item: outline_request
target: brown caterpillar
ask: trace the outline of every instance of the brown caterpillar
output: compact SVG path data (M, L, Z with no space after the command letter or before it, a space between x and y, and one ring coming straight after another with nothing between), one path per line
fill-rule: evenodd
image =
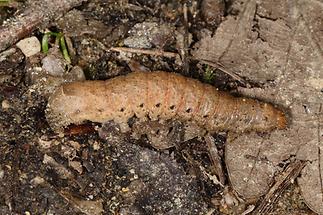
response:
M93 81L77 82L65 84L59 87L49 99L47 110L47 118L52 127L56 128L72 124L79 124L87 120L101 123L113 120L121 125L127 125L128 119L135 116L140 119L147 119L158 120L176 119L183 122L191 121L211 132L220 131L233 131L237 132L250 131L269 131L276 128L281 129L285 128L287 123L286 118L284 113L270 104L251 99L245 98L235 97L227 93L219 91L210 85L202 83L194 79L184 77L178 74L158 71L160 72L134 72L124 76L120 76L104 81Z

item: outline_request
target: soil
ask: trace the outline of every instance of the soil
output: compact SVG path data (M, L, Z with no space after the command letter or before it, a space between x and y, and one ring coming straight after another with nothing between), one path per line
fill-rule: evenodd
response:
M276 200L270 204L270 214L323 214L322 202L323 190L322 184L323 94L323 4L316 0L285 1L209 0L178 1L170 0L93 0L84 2L79 6L42 25L26 37L36 36L41 42L45 32L63 32L72 62L66 61L54 36L49 38L49 53L40 52L27 58L15 44L0 53L0 214L215 214L257 214L257 209L272 186L296 159L307 163L300 174L291 179ZM48 98L59 85L67 82L89 80L104 80L138 70L143 71L160 70L179 73L199 80L236 95L249 97L272 103L286 112L289 118L289 128L268 133L246 133L240 134L220 132L209 137L203 129L175 121L139 123L130 118L131 132L121 132L120 125L110 121L102 125L90 122L80 125L72 125L60 131L54 130L46 120L46 107ZM7 26L6 19L15 15L34 2L28 0L0 7L0 24Z

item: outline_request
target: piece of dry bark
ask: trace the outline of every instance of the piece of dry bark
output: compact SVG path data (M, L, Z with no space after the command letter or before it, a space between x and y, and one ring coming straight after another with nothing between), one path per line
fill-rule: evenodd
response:
M261 29L256 29L254 18L257 11L257 5L255 1L245 1L245 8L239 13L238 17L230 16L219 26L213 37L207 37L202 39L197 45L193 55L200 60L205 60L222 64L225 68L229 68L239 75L244 76L257 81L262 81L274 79L276 74L281 74L281 63L280 59L284 56L288 49L288 41L291 31L283 20L275 22L259 17L257 23ZM268 62L268 56L272 56L272 60ZM265 43L261 40L265 37ZM255 71L260 71L255 75ZM274 39L269 39L273 37Z
M29 1L26 6L26 9L19 14L14 17L6 22L6 24L0 27L0 51L4 50L19 40L30 34L39 27L43 28L47 26L50 22L59 18L65 13L73 7L80 5L87 0L36 0L32 1Z
M298 114L299 116L294 119L293 125L286 131L275 131L265 137L255 133L244 134L237 137L230 135L227 141L225 161L231 183L236 191L244 197L248 199L256 199L260 196L265 194L270 188L270 183L275 173L279 169L278 165L292 156L296 156L302 160L309 160L311 161L315 159L316 151L315 145L317 144L317 127L312 121L316 119L311 114L305 113L304 109L301 105L295 106L292 113L293 115ZM317 112L319 107L315 106L308 106L309 112ZM297 122L297 118L302 121Z
M193 53L194 57L202 60L221 64L240 76L261 83L262 90L257 89L253 94L252 89L238 90L242 94L248 94L252 97L260 98L285 107L290 116L289 128L284 131L276 131L263 137L257 134L243 134L236 138L230 138L226 146L226 164L231 182L235 190L247 199L259 197L268 191L270 182L275 173L279 169L277 165L292 156L296 156L298 159L312 161L309 165L303 169L299 184L306 202L315 212L323 213L322 194L322 189L307 189L311 187L317 187L322 179L322 173L323 160L319 152L322 144L322 122L323 116L319 108L323 100L323 42L323 31L319 30L322 25L322 16L323 4L318 1L310 0L291 1L279 0L274 3L268 1L243 0L237 1L244 5L237 15L229 15L221 24L213 36L207 36L200 41Z

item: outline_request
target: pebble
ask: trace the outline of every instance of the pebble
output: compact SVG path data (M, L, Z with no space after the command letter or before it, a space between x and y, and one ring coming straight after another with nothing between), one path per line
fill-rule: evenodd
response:
M5 175L4 171L0 166L0 180L3 179L4 175Z
M2 109L6 110L10 108L10 104L8 100L3 100L1 104L2 108Z
M38 39L34 36L32 37L26 38L19 41L16 45L23 53L26 57L29 57L38 53L41 51L41 45Z

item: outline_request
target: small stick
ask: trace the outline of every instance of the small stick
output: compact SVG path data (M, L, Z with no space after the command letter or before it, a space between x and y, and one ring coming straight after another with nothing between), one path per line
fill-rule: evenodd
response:
M240 215L246 215L251 213L255 208L255 206L253 205L249 205L248 208Z
M181 49L181 55L183 63L183 69L185 74L189 74L189 70L190 70L189 66L188 57L189 37L188 27L189 29L188 20L188 10L187 5L188 4L184 3L183 8L184 27L184 31L183 44L184 46L182 51Z
M170 52L166 52L161 50L157 50L139 49L135 48L121 47L114 47L110 48L111 51L120 52L127 52L131 53L140 54L152 55L165 57L170 58L175 58L180 56L176 53Z
M170 58L180 58L180 55L176 53L171 52L167 52L160 50L154 50L142 49L123 47L113 47L109 49L110 51L121 52L126 52L138 54L142 54L160 56ZM236 74L225 69L223 65L205 60L198 60L203 63L219 69L241 83L245 86L247 86L247 83L240 77Z
M37 2L29 1L30 3L24 11L13 19L8 20L5 25L0 27L0 51L2 51L21 39L29 35L35 30L39 27L45 28L50 22L59 18L73 7L80 5L87 0L44 0L40 1L35 1Z
M205 140L207 144L209 156L211 160L214 167L214 171L217 176L218 176L220 183L224 185L225 183L225 178L224 173L221 162L221 158L220 157L217 149L215 145L214 144L214 139L209 133L205 138Z
M321 166L322 158L321 158L322 156L323 150L321 139L321 120L320 120L322 117L322 102L319 107L319 110L317 114L317 121L318 127L317 127L318 145L318 166L320 182L320 187L322 198L322 203L323 201L323 178Z
M291 163L287 167L284 172L282 172L280 176L275 183L267 193L265 197L262 200L260 204L257 208L253 214L256 215L265 214L269 214L269 213L273 208L274 203L275 203L288 186L292 183L293 183L300 173L303 168L305 167L306 163L306 161L296 160Z

